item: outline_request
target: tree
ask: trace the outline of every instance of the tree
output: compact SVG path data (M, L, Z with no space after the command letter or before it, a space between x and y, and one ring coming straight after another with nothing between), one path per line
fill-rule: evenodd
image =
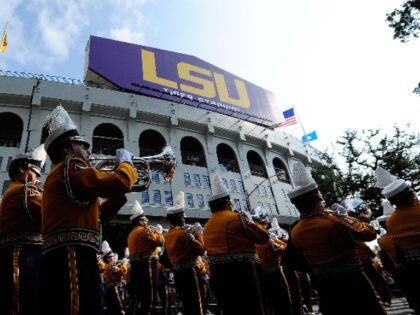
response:
M373 212L380 212L382 199L381 192L376 183L375 169L381 166L396 176L409 181L416 192L420 192L420 143L419 134L412 134L407 131L410 127L408 124L406 130L394 126L392 136L385 135L380 129L373 130L371 129L359 131L351 129L345 131L343 136L336 142L339 149L340 154L333 157L323 154L327 165L315 167L313 171L314 178L320 183L327 178L325 185L320 186L321 191L327 196L326 201L328 205L350 196L361 198L369 204ZM343 165L340 170L336 165Z
M398 39L402 42L407 42L410 36L418 37L418 33L420 29L419 17L420 9L420 0L406 0L399 9L395 9L393 12L386 14L386 21L390 24L388 25L394 29L394 39Z
M386 14L386 21L390 24L388 25L394 29L394 34L393 38L399 40L404 43L408 41L411 36L418 38L420 27L420 0L407 0L402 4L401 8L396 8L393 12ZM420 83L418 83L417 87L414 88L413 93L420 95Z
M332 156L325 152L321 154L320 159L326 163L322 165L318 165L312 169L312 175L314 179L318 184L320 190L327 205L329 206L345 198L342 197L345 195L343 188L343 174L342 169L338 168Z

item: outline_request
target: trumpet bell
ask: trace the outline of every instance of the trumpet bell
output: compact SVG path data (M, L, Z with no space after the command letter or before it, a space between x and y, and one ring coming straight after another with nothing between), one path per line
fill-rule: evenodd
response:
M176 167L176 160L174 152L170 146L166 146L162 153L153 156L137 157L132 157L132 162L139 175L139 180L132 186L131 192L140 192L147 189L150 185L151 181L151 169L156 170L161 174L165 181L171 181L175 173ZM98 170L111 172L115 170L117 166L116 157L114 156L96 156L92 155L89 160L90 166L98 169Z

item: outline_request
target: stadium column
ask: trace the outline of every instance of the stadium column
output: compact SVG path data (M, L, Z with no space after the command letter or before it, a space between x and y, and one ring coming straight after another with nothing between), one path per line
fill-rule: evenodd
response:
M181 159L180 143L180 139L177 127L178 123L178 121L176 117L172 118L171 119L171 123L168 128L169 130L169 140L168 138L169 143L167 143L171 146L176 157ZM184 176L174 176L174 177L171 182L172 194L174 196L178 195L179 192L184 190L185 188L184 180ZM182 160L176 162L179 164L182 164ZM174 108L173 111L172 115L176 115Z
M138 156L140 151L139 146L138 140L140 135L136 120L137 116L137 105L138 105L136 97L134 94L131 94L128 101L129 112L129 116L127 122L127 140L124 146L127 150Z
M276 191L275 186L278 181L276 174L276 172L273 165L273 157L270 152L268 146L266 146L264 150L265 156L267 173L269 180L267 180L266 185L270 187L272 191L273 196L276 205L283 204L285 200L281 199L280 201L281 194L274 192Z
M85 137L90 144L92 141L92 135L93 133L91 121L91 116L90 114L92 106L92 103L89 98L89 89L87 86L87 94L85 95L85 99L83 100L81 116L80 125L80 131L81 135Z
M40 85L41 81L37 79L34 83L32 91L31 100L30 116L28 117L27 139L22 139L22 143L27 143L25 150L25 152L32 148L36 148L41 142L41 137L42 131L39 129L42 128L42 123L40 123L40 119L43 120L40 116L41 98L41 89Z

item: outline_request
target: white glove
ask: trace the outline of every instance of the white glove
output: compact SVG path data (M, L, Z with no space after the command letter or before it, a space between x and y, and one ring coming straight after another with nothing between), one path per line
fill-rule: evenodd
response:
M123 162L127 162L133 165L132 159L134 155L135 154L133 154L125 149L119 149L117 150L116 151L116 160L118 164L122 163Z
M194 225L194 231L197 233L203 233L204 229L201 225L200 223L196 222Z

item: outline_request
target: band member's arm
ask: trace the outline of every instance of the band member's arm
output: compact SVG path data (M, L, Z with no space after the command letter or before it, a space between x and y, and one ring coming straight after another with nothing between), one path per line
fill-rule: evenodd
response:
M163 246L164 244L164 236L160 233L154 232L149 226L150 231L148 234L148 241L154 245L158 247Z
M24 187L25 190L24 193L24 207L27 215L35 222L41 222L41 215L43 195L35 184L30 184Z
M371 241L376 239L377 235L376 231L373 226L369 225L370 224L349 216L347 217L339 218L333 215L326 217L338 223L342 226L348 231L349 231L352 236L355 239L363 241Z
M122 277L126 275L128 270L128 268L127 264L123 263L119 264L114 268L112 270L114 276L117 277Z
M262 226L258 224L252 222L248 222L246 226L248 236L257 244L265 244L269 239L269 235L266 229Z
M93 196L104 197L108 197L126 193L130 191L133 185L138 180L138 174L135 168L129 163L120 163L114 172L108 172L97 170L96 168L90 167L82 160L78 158L71 158L69 161L68 170L70 185L75 193L81 196L89 197Z
M239 221L240 221L245 233L250 240L257 244L265 244L269 239L269 234L265 227L256 223L252 221L252 219L248 213L243 211L239 211L238 213L238 217Z
M115 215L127 201L127 199L126 195L120 195L114 197L108 198L103 202L101 203L100 208L100 220L102 224L107 223L112 219Z
M188 233L187 231L187 245L193 254L198 255L204 255L205 251L205 247L203 239L203 234L201 233Z
M274 239L270 241L273 242L274 248L275 253L280 256L284 253L286 247L286 243L283 242L283 241L276 239Z

